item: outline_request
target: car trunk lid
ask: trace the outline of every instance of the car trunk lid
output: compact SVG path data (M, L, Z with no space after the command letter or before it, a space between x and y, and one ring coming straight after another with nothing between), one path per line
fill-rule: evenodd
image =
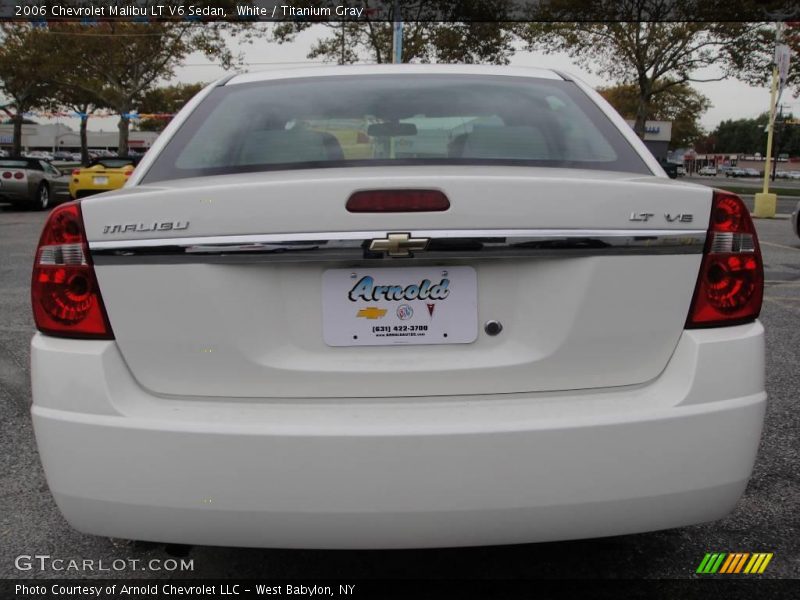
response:
M711 201L711 190L658 178L594 171L492 167L476 173L474 168L374 167L212 177L125 189L109 198L84 200L83 212L99 282L119 348L136 379L151 392L167 395L265 398L427 396L571 390L638 384L656 377L665 366L682 332L697 276ZM446 194L451 207L443 212L349 213L344 204L354 192L367 189L434 189ZM368 334L385 319L389 327L401 326L400 303L412 308L411 324L423 323L451 336L428 344L407 336L365 344L347 336ZM346 297L365 276L375 285L413 287L409 302L369 301L362 294L350 305ZM373 240L389 240L392 233L427 240L427 246L406 256L390 257L386 251L370 251ZM442 298L418 297L425 278L431 287L449 278L453 295L464 293L453 310L446 309ZM503 329L493 336L485 326L496 321ZM453 321L441 328L436 317Z

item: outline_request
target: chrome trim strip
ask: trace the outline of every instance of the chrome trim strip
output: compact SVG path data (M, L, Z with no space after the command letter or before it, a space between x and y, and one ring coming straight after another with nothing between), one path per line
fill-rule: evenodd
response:
M426 250L417 253L416 260L553 257L634 254L697 254L703 251L707 230L633 230L528 229L524 230L436 230L329 232L169 238L133 240L95 241L88 243L96 264L125 264L148 263L154 264L224 262L308 262L370 260L396 261L403 259L386 257L382 252L372 252L368 249L372 239L386 239L389 233L408 233L415 238L426 238L430 240Z

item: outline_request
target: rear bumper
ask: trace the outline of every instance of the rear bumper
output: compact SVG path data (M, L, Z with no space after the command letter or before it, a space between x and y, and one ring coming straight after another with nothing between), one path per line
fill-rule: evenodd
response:
M47 480L62 513L77 530L100 535L180 543L271 547L386 548L498 544L605 536L673 527L721 518L733 509L750 475L759 441L765 406L763 327L755 323L723 329L685 331L667 369L650 384L588 392L392 399L255 401L163 398L149 394L134 382L113 342L65 340L36 335L32 342L33 422Z

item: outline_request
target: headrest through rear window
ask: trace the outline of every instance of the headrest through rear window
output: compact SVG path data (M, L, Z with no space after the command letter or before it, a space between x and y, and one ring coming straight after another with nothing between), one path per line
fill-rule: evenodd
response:
M545 160L554 158L544 136L538 127L528 126L515 126L513 127L484 127L476 128L466 136L461 156L465 158L507 159L532 160Z
M240 150L239 164L243 165L252 164L269 164L298 163L337 160L343 160L342 149L336 137L328 133L302 129L293 129L289 130L260 130L249 133L245 139Z

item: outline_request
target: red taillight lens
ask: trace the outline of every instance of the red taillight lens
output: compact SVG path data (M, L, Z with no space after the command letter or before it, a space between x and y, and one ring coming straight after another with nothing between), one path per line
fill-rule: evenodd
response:
M37 327L42 332L52 336L80 338L114 339L108 320L89 253L79 203L71 202L55 208L51 213L40 238L33 270L31 295L34 319Z
M24 178L24 173L20 171L18 171L14 173L14 178L19 180Z
M81 170L77 168L72 170L72 175L75 176L79 175L81 171Z
M687 323L687 328L726 326L748 322L757 318L761 308L764 283L763 264L755 228L747 208L738 196L729 192L714 190L711 215L705 250Z
M6 179L8 179L12 177L12 173L7 171L5 172L3 172L2 177Z
M368 190L352 194L345 205L349 212L364 212L368 213L381 212L420 212L445 211L451 206L445 194L436 190Z

